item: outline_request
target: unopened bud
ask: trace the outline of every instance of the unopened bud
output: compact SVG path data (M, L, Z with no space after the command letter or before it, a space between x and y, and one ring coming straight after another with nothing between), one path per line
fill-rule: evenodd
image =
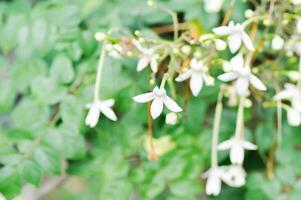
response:
M216 39L215 42L216 49L219 51L221 51L225 50L227 46L226 42L224 42L224 41L220 39Z
M191 52L191 47L189 45L185 45L181 47L181 51L186 55L189 55Z
M254 16L254 11L250 9L246 10L244 14L246 18L250 18Z
M106 34L101 32L97 32L94 36L96 40L100 42L106 39L107 35Z
M282 49L284 45L284 40L279 36L277 35L273 38L272 43L272 49L277 50L278 50Z
M173 112L171 112L167 114L165 120L166 124L171 125L175 125L177 122L177 114Z

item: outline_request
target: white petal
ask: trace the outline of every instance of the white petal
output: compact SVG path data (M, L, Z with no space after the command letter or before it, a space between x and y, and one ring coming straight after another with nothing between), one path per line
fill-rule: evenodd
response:
M280 92L275 95L273 99L277 101L277 100L288 99L292 97L292 93L286 90L284 90Z
M250 78L250 82L256 89L260 90L265 91L266 89L265 85L262 83L260 79L255 76L256 75L251 74Z
M236 71L242 69L244 66L244 60L242 54L237 54L237 55L231 58L230 62L232 69Z
M182 110L182 108L172 99L166 95L163 99L163 101L165 105L170 111L177 112L181 112Z
M146 56L142 56L139 60L137 66L137 71L140 71L147 67L149 63L149 58Z
M220 26L222 27L213 28L213 30L212 30L215 34L220 35L226 35L230 34L231 30L231 28L227 26Z
M134 97L133 96L133 100L139 103L145 103L151 101L154 97L154 96L153 92L148 92L150 93L143 93L145 94L138 95Z
M301 116L300 112L297 111L297 110L290 108L287 111L288 123L292 126L299 126L301 123Z
M155 98L152 103L151 106L151 115L153 119L155 119L162 113L163 109L163 102L161 98Z
M142 46L139 41L134 39L132 42L137 49L141 51L141 52L145 54L146 53L146 49L142 47Z
M208 177L206 184L206 194L209 195L213 195L215 196L219 194L221 189L221 181L218 175L214 173L211 172Z
M101 111L105 116L113 121L116 121L117 119L117 117L114 112L111 108L106 106L102 106L101 109Z
M242 41L241 35L236 33L237 34L233 34L229 36L228 41L229 47L231 52L234 53L240 48Z
M257 146L256 145L251 143L247 141L243 141L243 145L244 149L251 150L256 150L257 148Z
M230 159L232 164L242 164L244 159L244 151L243 147L239 144L234 144L230 150Z
M175 79L177 82L181 82L186 80L191 76L192 72L191 68L190 70L188 70L185 72L181 74Z
M218 146L218 150L223 150L230 149L233 144L233 139L232 138L230 139L220 143Z
M93 128L94 127L95 127L97 123L99 118L100 112L96 107L91 107L89 110L88 114L85 121L85 124Z
M236 84L236 90L238 95L241 96L246 95L248 91L249 83L247 79L243 77L241 77L237 79Z
M246 174L243 168L240 166L232 165L234 166L230 166L226 172L222 174L222 180L228 185L232 187L239 187L243 186L246 182L245 177L246 179Z
M193 95L196 96L198 95L202 88L203 84L202 74L200 73L193 73L190 80L190 88L192 92Z
M152 56L151 61L151 68L154 73L156 73L158 70L158 65L157 61L156 56Z
M255 50L253 45L252 42L251 38L244 32L242 32L242 39L244 44L248 50L253 51Z
M237 73L232 72L228 72L223 74L218 76L218 79L222 81L227 82L233 80L237 78Z
M199 61L195 58L193 58L190 62L190 67L193 68L197 68L198 62Z
M104 104L105 106L112 107L114 105L115 101L114 99L107 99L109 100L105 100L100 103Z

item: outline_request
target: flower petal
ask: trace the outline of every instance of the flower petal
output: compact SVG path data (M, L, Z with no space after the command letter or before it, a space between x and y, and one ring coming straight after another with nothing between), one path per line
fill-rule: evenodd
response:
M91 107L85 120L85 124L91 127L91 128L95 127L97 123L99 118L100 112L94 105L93 107Z
M206 185L206 194L208 195L212 195L216 196L220 193L221 187L221 181L219 176L214 172L214 171L210 173L207 180Z
M233 144L233 138L230 139L220 143L218 146L218 150L223 150L230 149Z
M158 71L158 65L157 61L156 56L152 56L151 61L151 65L150 63L152 71L155 73Z
M274 100L278 101L279 100L286 99L290 99L291 98L293 94L290 92L286 90L284 90L276 94L273 98Z
M230 159L232 164L242 164L244 159L244 150L242 146L240 144L236 143L234 144L233 144L231 149L230 150Z
M266 89L265 85L262 83L260 79L255 76L256 75L251 74L250 78L250 82L256 89L260 90L265 91Z
M244 60L242 54L237 54L237 55L231 58L230 62L232 69L232 70L237 71L243 68L244 68Z
M147 67L149 63L149 58L146 56L142 56L139 60L137 66L137 71L141 71Z
M221 75L218 76L218 79L225 82L231 81L237 78L237 73L233 72L229 72L225 73Z
M101 102L101 103L105 105L105 106L112 107L114 105L115 101L114 99L108 99Z
M213 30L212 30L215 34L220 35L226 35L230 34L231 30L231 28L227 26L220 26L222 27L213 28Z
M185 72L181 74L175 79L177 82L181 82L187 80L192 74L192 70L190 70L192 69L188 70Z
M150 93L143 93L145 94L138 95L134 97L133 96L133 100L139 103L145 103L150 101L154 99L154 95L153 92L148 92Z
M248 35L244 32L242 32L242 39L244 44L248 50L253 51L255 50L251 39L249 36L250 35Z
M163 109L163 102L161 98L155 98L152 103L151 106L151 115L153 119L155 119L162 113Z
M193 73L190 80L190 88L192 92L193 95L196 96L198 95L202 88L203 84L202 74L200 73Z
M299 126L301 123L301 113L294 109L290 108L287 110L287 114L288 122L291 126Z
M163 101L165 105L170 111L175 112L181 112L182 110L182 108L172 99L166 95L163 99Z
M146 53L146 49L143 47L142 47L141 43L137 40L133 39L135 40L132 40L132 42L136 48L140 51L145 54Z
M241 77L237 79L236 84L236 91L239 96L242 96L247 94L249 85L248 79L245 78L245 77Z
M236 33L237 34L231 34L228 39L229 48L232 53L234 53L240 48L242 41L241 35Z
M113 121L116 121L117 119L117 117L114 112L111 108L104 105L101 107L101 111L105 116Z
M256 150L257 148L258 147L254 144L250 142L244 140L243 143L243 145L244 149L251 150Z

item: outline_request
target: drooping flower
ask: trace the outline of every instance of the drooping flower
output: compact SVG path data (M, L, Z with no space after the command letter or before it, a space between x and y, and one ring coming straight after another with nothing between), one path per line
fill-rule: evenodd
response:
M193 58L190 63L190 67L192 68L181 74L176 78L176 81L181 82L187 80L189 77L190 79L190 87L191 91L194 96L197 96L201 90L203 86L203 82L207 83L207 80L208 82L210 78L208 74L207 73L207 68L201 60L199 61L195 58Z
M223 172L222 180L228 185L232 187L239 187L243 186L246 182L246 173L244 169L239 165L230 165L232 166L228 166L225 172L224 174Z
M224 174L226 171L224 167L212 167L207 171L203 174L204 179L205 178L207 178L206 187L206 194L208 195L212 195L217 196L220 192L221 190L222 178L224 175Z
M114 99L108 99L108 100L93 102L95 103L90 103L85 106L89 109L89 111L85 121L86 125L90 126L91 127L95 127L99 119L100 113L102 113L108 118L114 121L118 120L114 112L111 107L114 105Z
M139 103L145 103L151 101L152 101L150 112L153 119L157 118L162 112L163 110L163 105L165 105L170 111L175 112L181 112L182 110L175 101L168 96L167 96L166 92L164 88L161 88L155 87L152 92L146 93L133 97L133 100Z
M231 81L236 79L236 91L238 95L243 96L247 94L248 92L249 83L257 89L262 91L266 90L266 89L265 85L261 82L259 78L252 74L250 69L248 66L244 66L244 62L243 58L241 54L238 54L230 60L230 64L232 68L232 71L228 72L225 73L217 77L221 80L226 82Z
M275 95L274 100L278 100L277 101L285 99L289 100L291 103L291 107L288 107L287 110L287 115L289 124L293 126L299 126L301 123L301 90L299 87L289 83L286 83L284 86L285 89L277 94Z
M140 43L138 40L133 40L133 43L136 48L141 52L140 58L137 65L137 71L141 71L147 67L149 64L150 66L152 71L155 73L159 70L158 69L157 57L153 48L144 48Z
M224 35L229 35L228 40L229 47L231 52L234 53L239 49L242 43L246 46L246 48L250 50L250 51L254 51L254 47L251 38L246 33L241 25L238 23L235 25L233 21L231 21L228 26L223 26L212 29L215 34L223 36Z
M204 0L204 7L206 12L211 13L215 13L220 11L222 7L224 0Z
M257 146L245 140L235 137L232 138L223 142L218 145L218 149L221 150L225 150L230 149L230 159L232 164L242 164L244 159L244 149L249 150L256 150L257 148Z

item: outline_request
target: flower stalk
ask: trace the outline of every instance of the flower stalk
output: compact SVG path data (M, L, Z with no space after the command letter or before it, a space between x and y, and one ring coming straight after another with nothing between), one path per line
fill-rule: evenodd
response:
M106 50L105 52L106 42L104 42L102 47L101 50L99 59L98 64L96 77L94 93L94 102L97 102L99 99L100 81L101 83L102 74L104 65L104 61Z

